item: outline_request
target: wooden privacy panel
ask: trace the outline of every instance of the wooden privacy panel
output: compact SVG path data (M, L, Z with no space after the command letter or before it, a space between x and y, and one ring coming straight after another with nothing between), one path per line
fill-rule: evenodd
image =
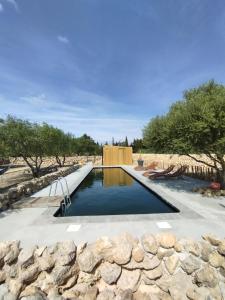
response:
M124 164L131 165L132 163L132 147L128 147L112 146L104 146L103 149L103 165L120 165Z

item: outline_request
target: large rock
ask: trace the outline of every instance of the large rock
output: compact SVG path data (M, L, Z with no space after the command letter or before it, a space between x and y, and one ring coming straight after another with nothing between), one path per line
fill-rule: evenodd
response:
M96 300L97 294L98 294L98 290L97 288L93 286L94 287L90 287L85 294L83 299L86 300Z
M174 234L167 232L163 232L165 233L161 233L158 237L159 242L161 247L168 249L169 248L173 248L176 242L176 238Z
M70 267L71 266L61 266L59 265L55 266L51 273L51 277L53 282L57 285L65 285L69 278L73 276L77 278L78 277L79 269L77 264L75 262L75 264Z
M209 258L209 255L213 252L213 248L210 243L203 241L201 241L201 256L202 260L205 260L203 261L208 262Z
M171 296L172 299L177 300L186 300L186 291L193 287L193 285L191 277L186 274L179 271L179 272L172 276L169 288L169 292Z
M173 255L174 251L174 250L173 248L167 249L160 247L158 249L157 256L159 259L163 259L164 257L168 257L172 255Z
M135 242L135 241L132 240L131 236L127 234L123 234L113 239L114 245L115 245L112 249L111 257L112 261L120 265L121 265L125 264L129 262L131 257L133 246Z
M33 300L40 300L38 299L42 300L46 299L45 294L38 288L34 286L30 285L28 286L21 292L20 296L21 300L23 299L26 300L28 299Z
M204 240L208 241L212 246L220 246L218 245L222 242L221 241L217 236L210 234L206 234L208 235L204 235L202 236Z
M133 300L133 294L131 289L124 289L126 290L122 290L118 292L116 297L115 300Z
M107 258L111 256L112 250L114 246L114 244L112 240L107 237L102 237L96 241L93 245L93 251L99 256L105 259L106 260ZM81 252L83 252L84 249L83 248Z
M179 264L179 257L175 254L169 257L165 260L165 265L168 271L171 275L175 272Z
M79 266L80 270L86 272L92 272L93 270L96 266L101 260L101 257L94 254L94 253L90 247L86 247L83 252L78 256L78 261L77 259Z
M23 249L22 250L19 255L18 258L18 262L20 266L25 268L32 264L34 261L34 252L36 248L37 247L31 247L33 248Z
M217 249L220 254L225 256L225 240L221 241L221 243L219 245Z
M34 281L38 276L40 272L39 267L37 264L34 264L25 269L21 269L21 270L19 274L19 278L22 283L27 284L28 284Z
M120 277L118 281L117 282L117 287L118 287L122 290L131 289L129 290L136 291L138 283L140 276L140 270L134 270L130 271L125 269L123 269Z
M0 242L0 264L2 259L3 260L6 255L8 254L10 247L10 243L8 242Z
M6 278L6 272L2 270L0 270L0 284L4 282L5 282Z
M177 241L174 246L175 251L180 253L181 252L185 249L184 248L183 244L179 241Z
M150 234L144 234L146 235L142 236L141 240L143 247L145 251L150 253L152 254L156 254L158 250L158 243L154 235Z
M201 252L201 250L198 243L192 240L187 240L185 245L185 249L190 253L196 256L199 256Z
M151 280L155 280L161 277L162 275L162 267L160 264L159 266L152 270L148 270L147 272L147 270L143 271L144 275L149 279Z
M88 273L81 271L79 273L78 280L77 278L77 283L84 283L90 286L93 286L101 277L100 272L98 269L93 273Z
M132 260L127 264L123 266L125 268L131 270L138 269L151 270L157 267L160 263L160 261L157 256L150 257L146 255L145 254L144 260L142 262L138 263L136 261Z
M76 254L76 247L73 241L65 241L57 243L57 250L54 255L54 256L56 263L56 264L62 265L67 265L71 263L75 258Z
M222 267L225 262L225 258L216 251L213 251L209 256L209 264L214 267L216 268L221 267Z
M54 266L55 265L55 261L52 256L45 254L47 255L42 256L37 258L37 262L41 271L47 271L51 270Z
M108 289L104 289L101 293L98 294L97 299L98 300L113 300L115 299L115 295L113 291Z
M5 257L4 258L4 262L8 264L10 264L17 260L18 256L20 252L20 248L19 247L20 243L19 241L16 241L12 242L10 246L9 251Z
M10 264L12 265L5 264L3 268L3 269L7 275L8 277L13 278L17 277L18 273L18 270L19 268L17 264Z
M55 287L53 287L53 289L52 287L48 293L48 299L51 300L64 300L64 299L59 293L57 288Z
M121 267L116 264L113 264L106 262L102 265L101 264L100 270L101 276L106 283L111 284L116 282L119 277L121 273Z
M216 272L213 268L207 265L204 265L202 269L196 272L195 276L195 280L196 284L201 286L202 285L207 287L211 287L212 288L216 286L218 282L218 280Z
M18 298L19 295L23 288L23 284L18 280L14 279L10 279L12 280L9 280L8 284L8 288L11 293Z
M171 276L166 274L163 274L163 275L160 279L156 281L156 284L162 291L167 292L169 291L169 288L171 284Z
M144 258L145 254L143 250L138 246L137 246L133 248L132 253L132 258L137 262L142 262Z
M0 299L3 300L5 295L8 293L8 289L6 285L7 284L1 284L0 287Z
M182 269L188 274L192 274L193 272L197 270L201 267L201 263L200 263L199 259L198 259L191 255L188 256L188 257L183 260L182 259L181 265Z

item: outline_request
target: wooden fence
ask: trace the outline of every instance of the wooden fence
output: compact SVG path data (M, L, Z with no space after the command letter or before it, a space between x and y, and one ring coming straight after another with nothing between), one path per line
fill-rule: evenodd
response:
M122 164L128 165L132 165L133 161L132 156L132 147L128 147L112 146L104 146L103 151L103 165L110 165L108 166L115 165L124 165Z

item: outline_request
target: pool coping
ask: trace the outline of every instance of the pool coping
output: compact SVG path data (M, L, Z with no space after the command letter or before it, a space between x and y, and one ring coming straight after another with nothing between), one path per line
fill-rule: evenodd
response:
M198 214L197 212L182 204L181 202L170 195L164 190L158 186L154 186L149 179L141 175L144 172L138 172L134 170L134 166L122 165L109 166L105 165L95 166L89 164L89 167L85 166L79 170L81 170L75 184L73 184L73 190L70 194L74 193L81 183L93 168L106 168L108 167L113 168L117 167L121 168L141 184L155 193L159 196L166 202L170 205L178 209L179 212L164 213L150 214L135 214L111 215L89 216L78 216L56 217L54 216L59 208L60 207L47 207L45 211L35 220L33 224L47 224L80 223L78 224L87 223L119 222L140 221L155 221L187 219L204 219L202 215ZM73 172L76 173L77 171Z

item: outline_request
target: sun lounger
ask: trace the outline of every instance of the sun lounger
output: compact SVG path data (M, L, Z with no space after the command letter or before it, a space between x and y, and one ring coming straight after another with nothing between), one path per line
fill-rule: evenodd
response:
M185 165L183 166L182 166L176 170L165 174L153 173L155 174L150 174L149 179L155 179L160 178L164 179L175 178L181 177L185 172L187 168L187 166Z
M149 170L143 173L142 175L146 177L151 176L154 174L158 174L160 176L161 174L161 176L170 172L174 169L175 165L170 165L167 169L163 170Z

